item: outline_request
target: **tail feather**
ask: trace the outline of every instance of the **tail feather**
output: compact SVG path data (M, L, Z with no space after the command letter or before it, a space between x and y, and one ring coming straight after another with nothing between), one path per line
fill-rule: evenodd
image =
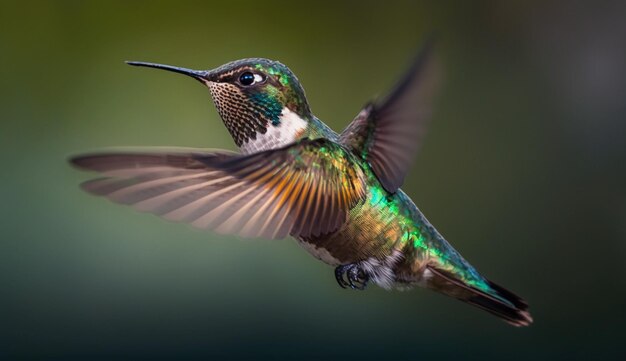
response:
M427 268L434 274L433 278L429 280L429 285L436 290L482 309L502 319L506 322L517 327L530 325L533 321L532 317L528 311L528 304L521 298L510 291L490 281L486 281L491 291L489 292L480 290L465 283L453 274L447 271L432 267Z

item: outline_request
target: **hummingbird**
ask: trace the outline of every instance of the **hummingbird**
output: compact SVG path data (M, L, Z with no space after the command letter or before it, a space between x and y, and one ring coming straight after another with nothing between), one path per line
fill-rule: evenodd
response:
M187 75L207 87L218 113L240 151L159 147L130 150L113 150L76 156L69 161L78 168L101 173L101 177L83 183L82 188L89 193L157 215L171 221L183 222L219 233L251 238L282 239L291 236L315 257L335 268L334 275L340 287L363 290L370 281L385 289L403 289L420 286L448 295L484 310L515 326L526 326L533 322L526 303L522 298L486 278L464 259L429 222L407 194L400 189L421 143L423 133L430 116L430 105L436 82L432 41L427 41L405 74L387 96L368 102L341 133L335 132L312 113L303 88L294 73L280 62L262 58L251 58L233 61L211 70L196 70L160 64L130 61L129 65L159 69Z

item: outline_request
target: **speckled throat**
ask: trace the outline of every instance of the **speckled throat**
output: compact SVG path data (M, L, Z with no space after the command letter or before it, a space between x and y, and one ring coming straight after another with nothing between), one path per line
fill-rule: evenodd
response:
M250 94L245 94L237 86L227 83L208 83L210 91L216 107L224 123L235 142L240 148L244 143L257 138L258 133L265 134L269 126L276 125L281 121L279 120L282 110L282 106L262 93Z

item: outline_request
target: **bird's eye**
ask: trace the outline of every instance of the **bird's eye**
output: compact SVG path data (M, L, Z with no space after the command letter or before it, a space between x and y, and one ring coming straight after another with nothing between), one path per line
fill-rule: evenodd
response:
M239 80L240 83L245 86L253 85L253 84L261 82L265 79L263 76L259 74L254 74L250 72L245 72L240 75Z
M250 72L246 72L242 74L241 73L239 80L242 85L246 85L246 86L250 85L254 83L255 79L254 75Z

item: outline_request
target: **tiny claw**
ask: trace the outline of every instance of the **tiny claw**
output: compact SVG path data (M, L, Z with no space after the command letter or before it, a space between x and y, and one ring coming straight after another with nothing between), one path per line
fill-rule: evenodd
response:
M338 285L344 289L350 287L351 289L362 290L366 288L369 277L357 264L354 263L352 264L341 265L335 268L335 275Z
M344 275L348 266L346 265L342 265L335 268L335 274L336 280L340 287L344 289L351 285L345 280Z
M360 268L356 265L352 265L349 269L347 273L349 284L352 289L362 290L366 289L368 278Z

